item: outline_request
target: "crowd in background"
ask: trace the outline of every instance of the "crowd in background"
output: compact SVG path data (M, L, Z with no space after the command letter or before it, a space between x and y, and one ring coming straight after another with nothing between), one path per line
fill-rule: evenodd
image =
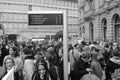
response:
M11 77L15 80L64 80L64 77L63 72L64 74L63 65L63 43L58 41L49 41L47 44L31 42L25 43L27 42L12 42L6 45L4 44L2 44L2 46L0 50L0 64L1 68L0 75L0 80L5 80L5 78L10 72L14 71L14 74L10 76L14 76L15 77ZM86 80L85 77L89 74L91 74L99 80L113 80L113 78L120 78L120 69L119 71L120 65L120 44L115 42L109 42L105 41L101 42L87 42L83 41L80 43L72 44L68 44L68 60L70 64L70 70L69 79L72 80ZM105 73L105 74L103 73L104 71ZM104 79L103 77L104 74Z

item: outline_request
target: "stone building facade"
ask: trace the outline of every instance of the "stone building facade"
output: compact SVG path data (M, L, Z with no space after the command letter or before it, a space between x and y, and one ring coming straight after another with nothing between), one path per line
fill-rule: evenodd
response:
M120 42L120 0L78 0L79 12L79 36L85 39L86 40L90 41L101 40L106 40Z
M68 21L69 19L68 24L69 34L73 36L78 34L77 32L78 22L77 24L78 18L78 3L76 1L66 0L0 0L0 25L2 25L3 26L5 30L5 34L10 35L15 35L18 37L16 38L20 40L24 40L34 37L40 37L44 36L43 37L47 35L47 36L51 36L55 34L58 31L64 28L60 26L36 26L38 27L34 26L30 27L28 24L28 12L30 11L34 11L51 10L68 10Z

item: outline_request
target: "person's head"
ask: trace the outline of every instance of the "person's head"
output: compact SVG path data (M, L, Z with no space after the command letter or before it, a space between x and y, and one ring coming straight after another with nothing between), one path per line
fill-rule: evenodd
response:
M80 46L78 43L74 45L74 48L78 49Z
M9 55L12 55L14 57L18 57L19 55L18 48L14 46L12 47L10 47L9 50Z
M97 48L93 46L91 48L91 52L95 52Z
M60 48L58 53L59 57L62 57L63 55L63 47Z
M5 57L5 59L3 61L3 66L5 71L10 70L14 65L14 61L12 57L10 56L9 56Z
M51 54L52 55L56 54L55 53L55 49L53 47L49 47L47 50L47 52Z
M25 43L21 43L20 45L20 49L26 48L25 47Z
M82 46L82 51L86 51L86 52L90 53L90 49L91 50L89 46L84 46L83 48Z
M120 50L120 43L117 44L117 49Z
M26 47L23 49L24 56L25 55L32 55L32 50Z
M97 61L98 56L98 52L94 52L90 54L92 55L91 59Z
M82 49L81 45L77 43L77 44L74 45L74 49L76 49L81 52L82 50Z
M72 50L73 48L72 44L68 44L68 51Z
M22 56L24 60L27 56L33 56L32 51L32 50L26 47L25 47L22 52Z
M40 52L36 52L36 54L34 56L35 60L36 58L36 63L38 63L43 57L42 53Z
M44 62L40 62L38 65L38 69L40 76L45 76L47 72L48 67L47 69L47 63Z
M83 51L85 52L82 52L80 56L83 61L86 62L90 61L91 56L90 53Z

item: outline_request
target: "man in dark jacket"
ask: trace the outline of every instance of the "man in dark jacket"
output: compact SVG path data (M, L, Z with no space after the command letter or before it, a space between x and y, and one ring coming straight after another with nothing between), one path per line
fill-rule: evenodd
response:
M120 68L120 53L119 50L116 49L115 50L113 50L113 57L111 58L106 62L106 69L105 69L106 80L113 80L114 77L116 78L115 80L119 80L119 79L117 79L117 75L116 74L117 74L117 71L119 71ZM118 72L118 75L120 72ZM115 75L114 75L115 74ZM114 75L114 76L113 75ZM115 76L116 75L116 76ZM119 76L118 77L119 77Z
M89 66L90 68L89 60L90 62L90 54L86 52L82 52L82 53L79 60L75 62L74 67L74 75L75 79L73 80L80 80L86 73L87 75L90 69Z

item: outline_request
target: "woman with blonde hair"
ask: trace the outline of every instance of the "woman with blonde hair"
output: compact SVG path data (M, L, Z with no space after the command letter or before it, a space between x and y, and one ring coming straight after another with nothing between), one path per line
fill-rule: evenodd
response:
M14 79L15 80L19 80L19 76L17 70L17 65L15 68L15 63L12 57L11 56L7 56L9 57L4 58L3 63L2 72L1 70L0 80L4 80L3 79L11 70L12 69L14 68L14 77L13 75Z
M9 48L9 55L5 56L5 58L4 59L8 57L12 57L14 61L14 65L18 67L17 68L19 75L19 80L23 80L23 62L21 58L20 57L19 52L17 47L13 46Z

